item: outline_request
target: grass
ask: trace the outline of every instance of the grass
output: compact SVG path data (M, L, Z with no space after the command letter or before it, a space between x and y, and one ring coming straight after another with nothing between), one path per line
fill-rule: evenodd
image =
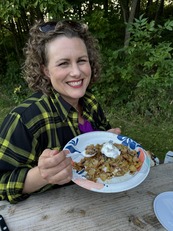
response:
M164 120L157 121L153 118L144 118L139 115L135 115L135 116L127 114L125 110L123 111L114 111L112 108L110 113L109 108L106 109L108 118L110 122L113 127L120 127L123 135L127 136L133 139L142 145L144 149L153 152L160 160L164 160L165 155L169 150L173 150L172 138L173 130L172 121L168 121ZM5 116L15 105L14 101L6 92L5 94L1 88L0 91L0 124L1 124Z

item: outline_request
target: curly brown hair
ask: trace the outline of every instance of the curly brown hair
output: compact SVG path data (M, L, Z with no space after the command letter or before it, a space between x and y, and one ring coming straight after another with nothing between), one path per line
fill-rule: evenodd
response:
M26 45L24 49L25 57L26 57L25 62L23 66L23 70L25 79L28 84L29 88L34 91L40 91L48 95L51 93L52 86L49 78L44 74L43 69L43 65L47 65L48 60L47 59L46 44L59 36L65 36L69 38L77 37L83 40L86 46L89 58L91 69L91 80L89 86L97 80L100 75L101 66L100 65L100 59L98 42L91 34L88 30L88 25L80 23L76 21L66 20L62 20L57 22L49 22L45 23L38 21L30 30L30 36Z

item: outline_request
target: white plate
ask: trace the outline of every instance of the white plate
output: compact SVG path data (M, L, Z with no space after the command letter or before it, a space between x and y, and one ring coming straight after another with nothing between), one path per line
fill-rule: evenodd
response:
M155 198L154 203L154 211L156 215L156 216L165 229L167 229L169 231L173 231L173 192L169 191L171 192L164 192L160 194Z
M121 135L117 135L110 132L98 131L94 131L96 132L91 132L80 135L76 137L71 140L65 145L64 149L68 149L71 153L76 152L83 152L88 145L95 144L93 145L99 144L103 144L104 142L113 141L114 143L123 144L124 146L128 146L131 150L137 150L139 157L143 163L139 171L132 175L128 174L119 177L115 177L110 180L102 182L103 181L94 182L86 179L86 174L85 170L78 172L73 168L73 174L72 181L78 185L89 190L97 192L109 193L125 191L135 187L144 181L148 174L150 170L150 160L144 149L142 148L140 144L130 138ZM81 155L78 156L71 159L75 162L78 162L84 157Z

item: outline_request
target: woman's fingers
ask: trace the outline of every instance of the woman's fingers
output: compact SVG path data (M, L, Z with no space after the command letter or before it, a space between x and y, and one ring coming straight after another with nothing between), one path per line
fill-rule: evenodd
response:
M42 154L39 159L38 163L38 167L41 175L43 179L46 179L48 183L55 184L63 184L63 182L67 183L68 182L71 180L72 176L72 171L71 160L70 158L66 158L66 154L68 153L68 150L59 152L55 150L52 150L46 149Z
M110 132L114 133L118 135L121 134L121 129L119 128L112 128L107 131Z
M71 165L69 166L68 166L64 169L57 173L52 175L51 177L50 175L48 180L50 184L58 184L60 185L70 182L72 178L72 169Z
M47 149L46 150L45 149L39 159L38 164L38 165L40 168L44 168L46 169L54 167L58 165L62 162L64 161L70 164L71 161L70 160L66 158L66 154L68 153L68 150L66 150L59 152L57 150L53 150Z

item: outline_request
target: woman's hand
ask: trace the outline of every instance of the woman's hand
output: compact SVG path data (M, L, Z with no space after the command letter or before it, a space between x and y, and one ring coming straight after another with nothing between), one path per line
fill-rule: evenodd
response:
M71 158L66 158L66 154L70 151L67 150L59 152L56 150L45 149L39 158L38 162L38 166L35 167L29 170L26 176L25 183L24 181L23 193L31 193L36 191L48 184L57 184L62 185L71 181L72 177L72 171Z
M107 131L110 132L114 133L118 135L121 134L121 129L119 128L112 128Z
M64 151L59 152L56 150L45 149L39 159L38 164L39 171L42 178L48 182L46 183L53 184L57 184L61 185L69 182L72 178L72 171L71 158L66 158L66 154L69 152L66 150L62 150Z

